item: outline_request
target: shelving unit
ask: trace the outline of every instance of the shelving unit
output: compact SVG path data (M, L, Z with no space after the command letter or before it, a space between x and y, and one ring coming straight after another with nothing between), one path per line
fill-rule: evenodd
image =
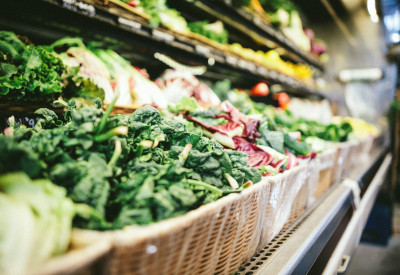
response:
M325 97L311 87L294 78L273 70L264 67L234 55L228 55L223 51L198 41L192 41L186 37L162 28L153 28L142 18L124 10L111 8L109 6L101 5L101 1L59 0L40 0L27 2L20 0L12 1L6 0L1 3L0 16L0 27L10 29L34 38L37 37L50 43L56 39L65 36L80 36L92 39L114 39L125 44L125 50L129 50L129 57L134 59L134 64L147 64L153 66L164 67L161 63L155 62L154 53L158 52L166 55L184 64L192 66L207 66L207 72L202 76L212 80L229 79L238 86L250 81L255 82L265 80L273 84L280 84L298 93Z
M78 35L88 39L98 40L105 39L105 43L123 42L122 49L130 51L128 56L139 64L164 68L154 57L154 53L162 53L182 63L192 66L206 66L208 69L204 77L212 80L229 79L236 85L256 81L266 80L274 84L280 84L297 93L322 97L325 96L296 79L253 63L237 56L228 55L222 50L198 41L192 41L186 37L163 28L152 28L146 20L134 14L102 4L96 0L38 0L34 1L12 0L3 0L0 5L0 28L12 30L49 43L63 36ZM369 160L341 182L335 185L310 208L279 234L247 264L237 272L245 275L267 272L271 274L304 273L309 272L331 274L335 273L342 262L342 255L351 253L357 245L360 238L362 229L392 157L387 152L386 145L374 152ZM245 9L233 7L228 0L213 1L209 0L187 0L178 2L184 13L193 15L201 13L221 20L238 35L243 35L268 47L280 46L288 51L290 60L309 64L318 70L323 71L325 67L316 57L302 50L281 33L250 14ZM31 123L30 118L26 113L20 113L21 123Z
M289 39L279 31L272 27L266 24L263 20L240 7L234 7L230 0L220 0L216 1L204 0L198 0L194 1L190 0L183 1L172 3L172 7L179 7L180 10L194 18L200 14L208 16L215 20L220 20L233 32L237 33L236 37L251 38L254 43L259 43L268 47L274 48L279 46L287 50L288 54L293 61L298 62L305 62L313 66L317 69L323 71L324 65L313 55L297 47L293 41Z
M258 274L335 274L345 271L346 267L360 240L362 231L365 225L373 204L390 166L392 157L386 145L374 151L366 161L339 183L331 187L316 203L276 236L273 240L244 266L238 273L247 275Z

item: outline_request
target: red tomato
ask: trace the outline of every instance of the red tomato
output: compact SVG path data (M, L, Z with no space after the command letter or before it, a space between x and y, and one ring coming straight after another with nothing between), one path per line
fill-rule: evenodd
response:
M131 0L127 2L127 4L133 7L135 7L140 4L140 1L136 0Z
M267 96L269 93L269 88L267 84L263 82L260 82L254 86L253 87L251 90L251 94L254 96Z
M283 92L274 95L273 98L278 101L280 107L284 109L286 109L290 101L290 98L287 93Z

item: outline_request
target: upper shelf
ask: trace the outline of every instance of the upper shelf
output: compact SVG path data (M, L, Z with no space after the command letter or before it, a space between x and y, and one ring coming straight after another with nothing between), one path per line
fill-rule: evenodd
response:
M184 64L194 66L204 65L208 68L203 77L215 80L227 78L233 82L243 86L245 82L268 81L272 84L280 84L301 94L323 96L308 85L292 77L267 68L209 45L172 32L163 28L154 28L149 25L147 20L130 12L108 5L102 5L103 1L87 0L38 0L34 1L12 0L1 1L0 8L0 28L7 29L26 35L30 38L37 38L49 43L59 38L66 36L77 35L96 40L108 40L113 39L119 42L124 42L132 50L127 54L134 59L133 64L140 65L136 63L145 60L146 66L162 66L153 56L157 52L164 54Z
M324 66L319 59L310 53L305 51L300 48L291 40L282 33L274 28L266 24L263 20L244 9L239 7L235 7L231 5L231 0L187 0L183 1L170 1L169 5L195 18L200 13L204 13L209 15L215 19L221 20L226 26L241 34L242 36L249 37L256 42L273 47L279 46L287 50L291 58L298 62L302 61L307 63L322 71L324 70Z

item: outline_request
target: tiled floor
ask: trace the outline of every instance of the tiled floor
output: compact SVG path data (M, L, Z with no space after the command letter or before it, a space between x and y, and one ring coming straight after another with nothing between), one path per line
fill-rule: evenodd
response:
M400 275L400 205L396 205L394 209L393 222L393 231L394 233L387 247L361 243L349 264L346 275L357 275L361 274L366 275Z

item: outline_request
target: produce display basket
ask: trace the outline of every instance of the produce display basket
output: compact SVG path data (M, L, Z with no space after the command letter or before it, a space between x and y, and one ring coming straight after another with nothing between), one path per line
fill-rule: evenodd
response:
M350 163L348 157L349 157L351 152L351 148L356 145L352 142L345 142L337 144L337 153L336 162L335 162L333 171L332 176L332 183L336 183L336 182L340 181L345 174L345 171L348 170L346 166Z
M309 200L309 205L311 204L318 198L327 191L333 182L333 176L335 168L337 164L338 159L339 155L337 146L329 149L318 155L317 160L319 161L318 170L319 170L317 184L313 185L311 189Z
M312 188L317 184L319 175L319 168L320 162L318 158L316 158L311 160L307 160L302 164L306 167L304 172L300 175L304 178L297 178L298 184L301 184L300 188L296 194L290 211L290 215L287 224L288 224L295 220L298 216L302 214L309 204L309 198L311 194Z
M75 229L72 231L71 244L69 250L64 254L51 259L38 268L30 271L30 274L37 275L59 275L63 274L78 275L99 275L106 274L107 266L107 261L109 258L112 246L111 239L103 236L95 236L88 231Z
M346 158L344 160L343 176L344 176L348 175L351 170L357 165L357 161L359 163L363 161L360 158L362 154L361 149L362 145L362 141L360 140L353 140L348 142L350 146L349 151Z
M284 227L284 228L293 221L301 214L303 213L307 206L308 196L309 192L308 183L304 182L297 193L293 202L292 206L290 210L290 214L289 218Z
M368 157L370 154L373 147L374 140L374 136L370 135L371 136L366 137L363 141L362 145L361 150L362 157Z
M374 137L371 135L360 140L358 147L358 158L354 158L353 161L352 166L355 167L361 161L359 160L363 160L367 159L367 158L371 152L371 150L373 147Z
M118 231L107 232L85 231L92 239L103 238L112 241L112 249L103 271L108 274L231 274L236 271L273 238L283 227L287 222L291 213L292 203L304 184L306 166L302 165L274 177L266 177L260 182L238 194L231 194L216 201L205 205L184 215L147 226L130 226Z
M264 248L288 223L293 213L297 212L298 206L294 206L295 197L299 197L298 201L298 205L302 205L302 187L306 185L305 179L306 175L307 167L304 163L282 174L279 174L270 178L270 196L267 202L266 210L262 210L259 214L263 216L261 228L262 228L261 237L258 246L258 250Z

